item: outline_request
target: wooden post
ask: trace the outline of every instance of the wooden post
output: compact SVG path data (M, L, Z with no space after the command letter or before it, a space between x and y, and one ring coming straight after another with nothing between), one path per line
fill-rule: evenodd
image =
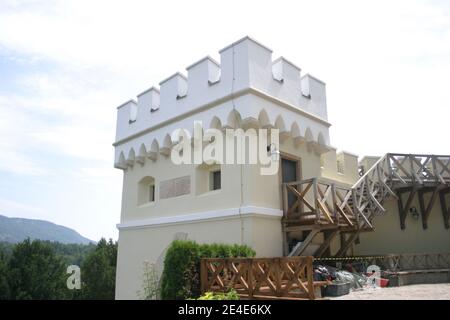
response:
M306 256L306 267L307 279L308 295L310 300L314 300L315 298L314 286L313 271L313 258L312 256L308 256L307 258Z
M446 196L449 192L450 194L450 188L445 188L447 189L444 189L439 192L440 202L442 213L444 221L444 225L446 229L449 229L450 227L449 219L450 217L450 209L448 205L447 206Z
M420 190L418 192L419 203L421 212L423 229L427 229L428 225L428 219L433 206L438 194L438 187L433 187L435 188L431 188L431 190L427 188L423 188ZM424 194L432 192L432 194L430 199L427 205L425 205Z
M390 157L392 156L388 153L386 156L386 158L385 163L386 161L387 179L391 180L390 181L390 183L392 183L393 175L391 163Z
M337 201L336 192L336 188L334 183L332 183L331 186L332 199L333 207L333 213L336 224L339 225L339 216L337 208L336 208L338 205L336 201Z
M352 200L353 212L356 222L357 227L358 229L360 228L359 217L360 211L358 207L357 200L357 192L355 188L352 188L351 193L352 191L352 196L351 194Z
M281 260L283 259L277 258L276 258L272 260L275 271L276 290L276 295L277 297L281 297L282 295L282 286L281 267Z
M200 271L200 276L201 290L201 294L204 294L208 289L208 276L207 263L206 259L201 259L200 266L201 266Z
M289 204L288 203L288 192L286 184L284 183L282 187L283 206L283 215L285 219L288 217Z
M286 226L286 222L282 221L282 238L283 236L282 242L283 240L282 246L283 254L284 256L288 256L289 252L289 245L288 232Z
M246 260L248 264L248 277L247 281L248 287L248 291L249 299L252 299L253 297L254 287L255 283L254 285L253 267L253 259L249 258L250 259L246 259Z
M286 184L283 184L282 190L283 202L283 217L281 222L282 224L282 234L283 238L282 241L283 241L282 245L283 255L286 256L289 254L288 236L286 228L286 221L288 218L288 212L289 210L288 205L289 207L288 200L288 192Z
M318 192L317 188L318 188L317 184L317 180L315 177L312 182L313 184L313 194L314 200L313 204L316 215L316 219L318 223L320 219L320 210L318 210L317 202L318 200Z
M403 231L406 227L405 220L412 203L415 194L416 194L417 189L414 185L414 187L404 188L406 189L400 190L398 192L398 201L397 199L400 221L400 226ZM402 194L406 192L409 192L408 198L406 204L403 204L402 195Z

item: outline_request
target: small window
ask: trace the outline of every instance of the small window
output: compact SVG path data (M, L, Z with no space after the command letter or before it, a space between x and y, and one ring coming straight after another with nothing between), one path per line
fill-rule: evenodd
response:
M210 172L210 190L217 190L221 189L221 171L219 170L215 171Z
M152 177L146 177L142 179L141 179L139 183L138 184L138 205L143 205L147 203L154 202L155 200L155 179Z
M197 166L195 173L195 194L200 195L205 194L212 191L219 190L222 188L221 174L222 169L220 164L208 164L204 163Z
M155 187L152 183L150 186L149 184L149 202L153 202L155 198Z

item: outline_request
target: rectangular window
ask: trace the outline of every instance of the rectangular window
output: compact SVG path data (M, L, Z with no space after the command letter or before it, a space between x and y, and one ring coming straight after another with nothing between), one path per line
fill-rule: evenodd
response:
M149 202L153 202L155 198L155 185L149 185Z
M217 171L212 171L210 174L210 190L217 190L221 189L221 171L219 170Z

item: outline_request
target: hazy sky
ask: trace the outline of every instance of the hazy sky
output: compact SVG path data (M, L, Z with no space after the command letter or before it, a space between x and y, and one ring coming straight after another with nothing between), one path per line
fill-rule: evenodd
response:
M274 50L274 59L280 54L327 83L327 94L332 146L362 155L379 155L390 152L450 154L450 1L280 1L129 1L18 1L0 0L0 214L48 220L74 228L86 237L96 240L103 236L116 238L120 212L122 172L113 168L113 143L115 132L116 106L169 76L208 54L218 59L218 50L247 34Z

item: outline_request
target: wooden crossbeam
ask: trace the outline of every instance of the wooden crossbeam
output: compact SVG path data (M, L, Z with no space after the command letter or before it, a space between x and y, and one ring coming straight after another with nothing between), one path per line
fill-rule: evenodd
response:
M378 191L372 191L374 192L370 192L369 195L372 201L379 210L384 213L385 211L386 213L386 210L379 202L376 198L375 195L376 195Z
M333 224L334 222L332 218L331 217L330 212L329 212L327 207L318 199L317 198L317 203L318 207L322 213L323 213L325 217L329 222L329 223Z
M368 218L365 216L363 211L365 207L368 203L366 203L363 207L363 209L356 209L359 210L359 214L358 216L363 218L364 221L361 221L362 225L360 224L358 225L358 229L362 229L360 228L365 224L371 229L373 229L373 227Z
M324 232L325 240L321 245L316 251L314 255L314 256L318 257L322 257L323 255L330 246L331 243L334 238L339 234L339 230L333 230L333 231L325 233Z
M438 162L441 166L442 168L440 172L441 176L442 174L442 173L446 172L450 174L450 158L446 160L448 161L447 162L445 165L437 156L436 158L436 162Z
M314 211L315 209L311 203L309 203L309 201L304 198L305 195L309 189L311 185L310 183L301 193L293 187L291 185L287 185L287 188L297 196L309 209Z
M304 241L300 244L296 245L289 255L290 256L298 256L302 254L307 247L311 242L316 235L320 230L316 229L312 229Z
M337 210L340 214L345 220L349 226L353 226L353 223L352 222L345 213L339 206L335 206L337 207Z
M418 159L416 157L412 157L413 162L415 162L419 167L419 171L423 176L428 177L430 178L434 176L433 174L426 166L430 161L432 158L431 156L427 156L425 159L425 161L423 163ZM424 175L427 174L428 176Z
M328 211L328 212L330 215L332 210L330 207L327 200L328 200L329 196L330 196L333 189L331 183L330 185L326 185L325 192L322 191L319 185L318 186L318 192L322 199L318 199L320 203L326 207Z
M376 167L377 171L378 179L383 186L386 191L394 197L397 198L397 196L393 190L387 185L386 181L386 177L383 177L383 175L381 172L380 165L376 165L378 166Z
M406 161L407 157L403 157L403 158L400 163L396 158L392 156L391 158L393 161L397 166L397 170L401 170L407 177L408 175L408 170L407 170L403 167L403 163ZM399 177L401 176L397 173L397 174ZM395 172L397 172L396 170Z
M421 212L423 229L427 229L428 225L428 219L435 201L437 197L439 192L439 188L437 187L433 187L435 188L425 188L419 189L418 194L419 204ZM424 195L430 193L431 193L431 196L427 204L425 202Z
M341 247L335 256L337 257L341 257L345 255L350 247L358 237L360 232L360 230L354 231L356 232L351 233L349 237L341 243Z

